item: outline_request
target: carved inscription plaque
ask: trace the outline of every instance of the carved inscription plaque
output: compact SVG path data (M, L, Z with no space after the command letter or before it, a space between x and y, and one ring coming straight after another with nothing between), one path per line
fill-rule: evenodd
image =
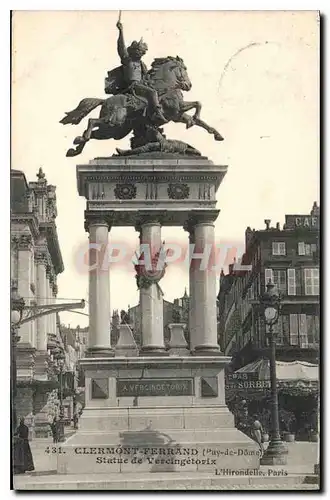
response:
M137 396L182 396L193 395L193 379L121 379L117 379L117 397L128 396L136 397Z

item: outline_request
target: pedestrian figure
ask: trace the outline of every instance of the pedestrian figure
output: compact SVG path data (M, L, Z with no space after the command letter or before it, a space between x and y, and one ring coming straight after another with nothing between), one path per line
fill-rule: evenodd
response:
M51 425L50 425L52 433L53 439L53 443L57 443L58 441L58 431L59 431L58 427L58 423L56 418L55 416Z
M260 450L261 457L263 455L264 451L263 447L262 438L263 430L261 422L259 420L257 415L254 415L253 420L251 432L251 437L258 443Z
M73 419L74 429L78 429L78 416L76 412L73 417Z
M29 430L24 422L24 418L20 418L20 423L16 430L14 434L14 448L13 452L14 468L14 474L22 474L28 471L34 471L34 466L33 459L30 447L28 438L29 434Z

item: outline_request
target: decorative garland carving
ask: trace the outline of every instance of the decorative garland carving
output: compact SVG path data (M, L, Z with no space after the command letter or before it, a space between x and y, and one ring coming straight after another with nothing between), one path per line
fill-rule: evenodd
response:
M33 240L32 235L28 234L23 234L19 235L13 235L11 238L11 242L12 248L22 250L29 250L32 248L33 244Z
M51 286L54 281L54 277L55 275L53 266L49 262L46 265L46 276L49 280Z
M34 253L34 260L36 263L37 264L42 264L46 266L46 265L48 261L47 257L47 253L45 250L41 250L37 249Z
M189 194L190 190L188 185L187 184L177 183L172 183L174 184L169 184L167 191L170 199L184 199L189 197Z
M145 264L141 265L139 264L135 265L136 275L136 280L138 289L142 288L147 289L153 284L157 284L162 279L165 274L165 270L167 266L166 262L161 262L161 268L157 269L159 259L160 255L160 251L158 251L151 260L151 269L146 269Z
M135 199L136 197L136 192L137 190L135 184L124 183L122 184L116 184L116 186L114 189L114 193L116 198L125 200L130 199Z

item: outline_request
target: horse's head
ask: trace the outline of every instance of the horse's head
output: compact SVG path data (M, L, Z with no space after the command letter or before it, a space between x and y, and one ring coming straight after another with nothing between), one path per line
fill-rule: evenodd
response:
M178 81L180 86L179 88L184 91L190 91L192 87L192 84L187 73L187 69L183 61L178 55L175 60L177 64L176 70L178 73Z
M186 91L190 91L192 84L187 73L187 69L182 59L178 56L174 57L168 56L169 57L155 59L152 64L152 68L149 72L149 77L156 88L168 88L166 89L174 88Z

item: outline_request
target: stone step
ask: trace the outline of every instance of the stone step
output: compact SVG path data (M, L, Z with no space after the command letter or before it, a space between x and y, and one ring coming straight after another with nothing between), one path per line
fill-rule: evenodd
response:
M101 490L198 490L297 490L318 490L317 475L290 474L286 476L273 477L264 471L258 471L266 475L242 476L219 476L200 473L196 474L182 473L126 474L121 478L102 478L99 474L81 475L52 475L48 477L44 475L36 477L30 476L14 476L14 490L92 490L96 491Z

